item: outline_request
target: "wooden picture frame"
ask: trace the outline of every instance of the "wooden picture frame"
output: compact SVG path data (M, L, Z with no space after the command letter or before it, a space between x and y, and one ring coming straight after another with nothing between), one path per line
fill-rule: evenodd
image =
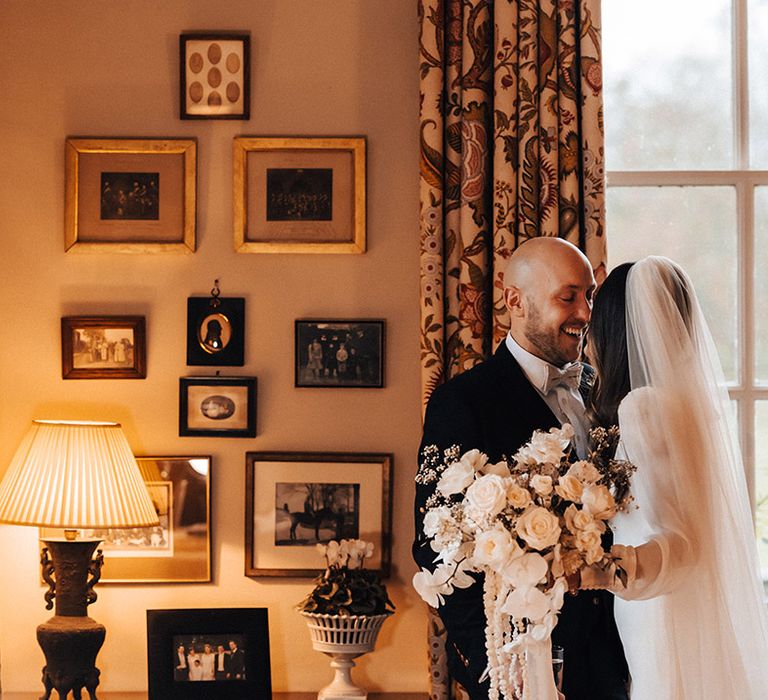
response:
M381 453L246 452L245 576L254 577L311 577L319 575L326 565L314 545L334 539L361 539L374 543L374 556L366 562L367 568L378 570L384 578L389 575L391 562L392 479L393 455Z
M67 138L65 146L65 169L66 191L65 214L65 251L81 252L142 253L161 252L194 252L196 245L196 202L197 144L195 139L113 139Z
M198 32L181 34L179 38L180 62L180 118L184 120L207 119L249 120L250 116L250 34L243 32Z
M180 378L179 409L179 436L224 437L254 437L256 433L256 395L257 381L255 377L184 377Z
M385 349L385 321L381 319L350 319L340 320L318 319L300 319L295 321L294 336L294 387L371 388L380 388L384 387Z
M235 137L234 142L234 226L235 250L241 253L344 253L361 254L366 251L366 141L364 137L287 138L257 137Z
M190 366L244 366L245 299L241 297L208 297L189 297L187 301L187 351L186 364Z
M199 608L184 609L147 610L148 700L270 700L272 696L268 612L266 608ZM229 668L217 674L219 645L225 662L221 666ZM214 679L205 674L205 669L209 669L213 662ZM205 660L206 644L215 658ZM191 678L193 665L197 674Z
M146 377L146 325L144 316L66 316L61 318L62 374L63 379L142 379Z
M212 459L209 455L191 456L137 456L136 459L161 521L159 526L143 528L130 528L78 531L81 538L100 538L105 561L100 584L193 583L211 582L212 523L211 516L211 471ZM52 528L40 528L40 538L64 537L63 530Z

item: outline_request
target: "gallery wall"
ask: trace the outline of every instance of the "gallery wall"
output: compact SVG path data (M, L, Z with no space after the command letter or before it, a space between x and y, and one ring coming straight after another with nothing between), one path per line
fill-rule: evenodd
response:
M136 455L212 455L213 582L195 585L103 585L89 614L107 626L107 639L99 658L103 691L146 689L145 610L161 608L263 606L269 610L273 689L280 691L315 691L331 679L327 657L312 651L306 627L293 607L312 587L309 579L253 579L244 577L244 469L247 450L383 452L394 454L393 575L387 584L398 611L384 626L376 652L360 659L356 678L372 690L419 691L427 689L425 611L408 584L415 568L410 559L412 482L420 430L418 324L417 152L418 68L416 7L413 0L229 0L223 4L200 0L135 0L125 3L90 0L4 0L0 5L0 155L0 316L4 319L0 357L0 473L4 472L32 418L110 419L121 422ZM364 255L236 254L233 247L232 140L236 136L366 136L368 149L368 251ZM64 252L64 143L67 136L118 137L195 137L198 144L197 251L193 254L121 254ZM207 294L218 278L223 295L246 298L245 366L221 371L258 377L258 416L256 438L178 437L178 378L207 372L205 368L185 366L187 297ZM178 36L184 30L249 30L252 44L251 117L249 121L181 121L178 117ZM294 388L293 359L295 318L386 318L386 384L382 389ZM0 675L3 691L37 691L43 658L35 639L35 626L46 619L37 563L37 530L0 525ZM62 380L60 317L89 314L133 314L147 317L147 378L142 380Z

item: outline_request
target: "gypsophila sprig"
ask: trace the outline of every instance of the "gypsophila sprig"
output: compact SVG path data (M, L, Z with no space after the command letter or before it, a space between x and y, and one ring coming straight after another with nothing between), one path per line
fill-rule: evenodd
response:
M331 541L327 544L317 544L317 549L326 557L327 569L315 579L315 588L298 606L299 610L312 613L347 616L352 615L377 615L392 612L394 608L379 574L375 571L364 569L364 562L373 554L373 544L362 540L343 539L339 541Z
M413 579L413 585L426 602L436 608L458 588L470 587L482 572L490 682L489 700L519 698L525 676L524 651L534 643L549 639L568 588L567 577L587 566L616 567L614 559L603 547L602 540L609 520L620 510L626 509L631 499L629 487L634 465L613 458L619 436L617 427L592 429L588 460L571 461L572 427L567 424L547 431L536 431L512 458L492 464L486 455L475 449L463 453L456 444L442 453L433 444L424 448L416 482L435 485L435 491L426 501L422 529L435 555L435 570L422 569ZM616 575L624 581L624 572L617 568Z

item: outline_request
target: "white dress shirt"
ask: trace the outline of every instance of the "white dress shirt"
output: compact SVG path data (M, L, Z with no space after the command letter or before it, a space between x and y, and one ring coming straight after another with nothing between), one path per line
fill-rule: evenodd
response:
M581 459L585 459L588 451L588 424L585 413L585 406L578 388L571 388L561 385L546 391L550 369L555 366L532 354L521 347L514 339L509 332L506 338L506 346L514 358L522 368L523 372L531 384L541 396L561 424L570 423L575 431L574 446L577 456ZM577 363L569 363L562 367L556 369L565 370Z

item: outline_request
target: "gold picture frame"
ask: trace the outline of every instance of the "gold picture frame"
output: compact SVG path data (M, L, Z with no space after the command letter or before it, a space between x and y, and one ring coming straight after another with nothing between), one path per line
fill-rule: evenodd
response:
M233 144L234 178L234 227L235 249L238 253L334 253L361 254L366 252L366 141L364 137L289 138L285 137L236 137Z
M96 530L81 530L79 537L99 539L106 559L100 584L151 583L206 583L211 581L212 528L211 511L211 475L212 457L208 455L188 456L137 456L136 460L157 512L160 524L152 527ZM55 528L40 528L40 539L63 537L63 530Z
M149 253L156 252L194 252L196 245L196 203L197 143L195 139L111 139L67 138L65 148L65 251L85 252Z

